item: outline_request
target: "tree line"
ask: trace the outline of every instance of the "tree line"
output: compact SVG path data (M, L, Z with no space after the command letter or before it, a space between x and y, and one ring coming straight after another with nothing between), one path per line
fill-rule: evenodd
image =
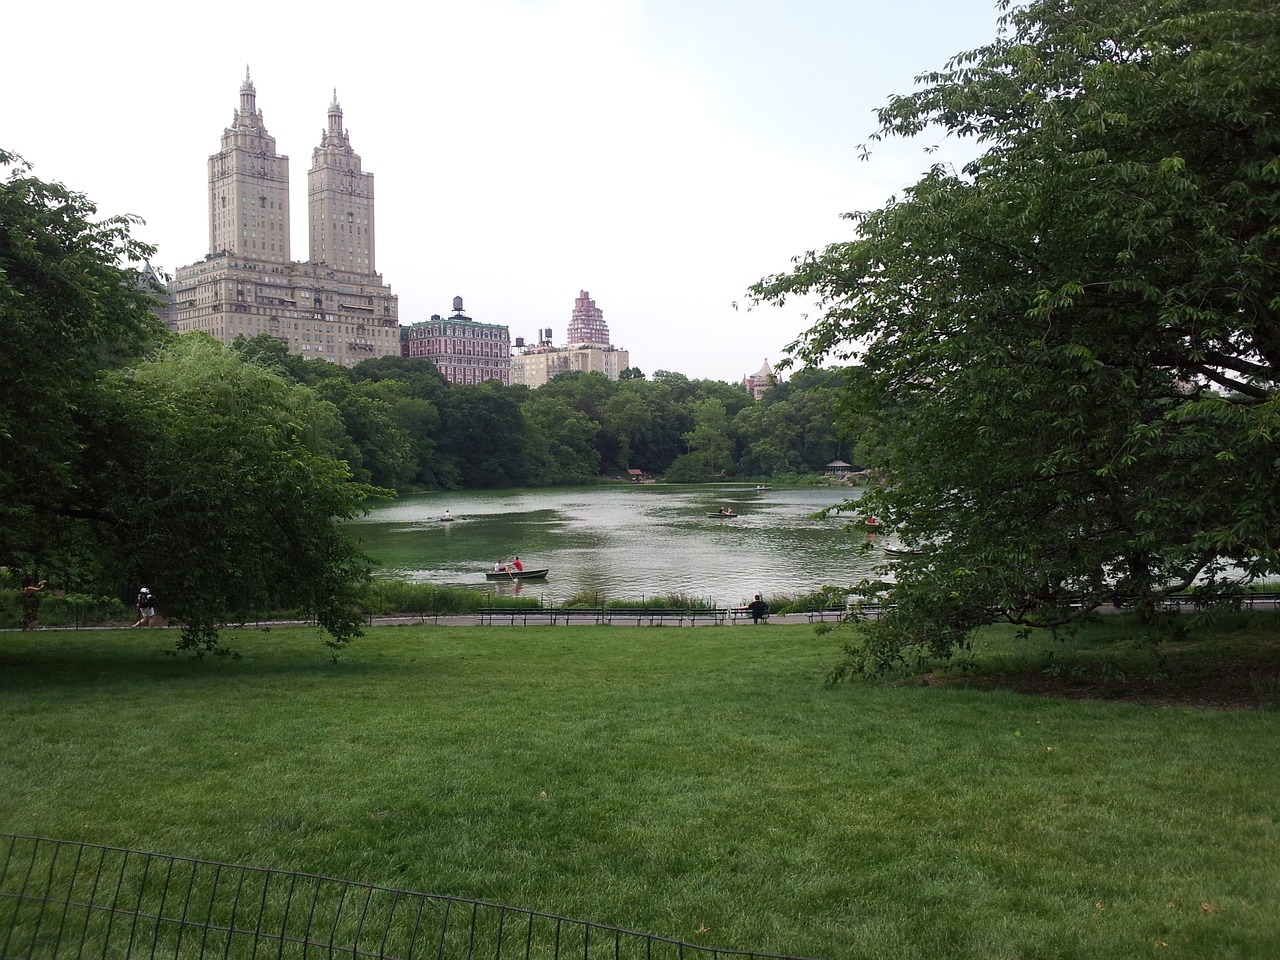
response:
M271 370L333 406L345 430L342 454L356 479L378 487L398 490L550 486L587 484L634 469L675 482L698 482L729 478L783 478L815 473L848 447L837 424L834 403L842 375L830 370L805 370L768 391L759 403L741 386L659 370L650 379L634 367L617 382L595 372L565 372L537 390L493 381L475 385L451 385L426 358L385 357L367 360L350 369L290 354L282 343L264 335L250 339L238 338L231 348L242 359Z

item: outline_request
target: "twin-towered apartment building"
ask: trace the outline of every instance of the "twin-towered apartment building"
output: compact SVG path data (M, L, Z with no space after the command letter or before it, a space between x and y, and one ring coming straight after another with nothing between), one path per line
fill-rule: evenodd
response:
M565 346L553 348L549 328L528 347L518 337L514 356L507 326L480 323L462 314L462 298L455 298L452 316L401 326L397 299L376 269L376 225L373 174L363 171L361 158L352 147L335 91L308 176L308 260L291 259L289 157L278 153L256 104L256 92L247 69L232 123L223 131L220 150L209 158L209 252L202 261L179 268L170 287L170 325L179 332L202 331L228 344L237 336L270 335L285 344L291 353L350 366L372 357L399 355L427 357L453 383L481 383L491 379L536 387L565 370L597 370L614 380L629 366L629 355L611 345L602 312L584 290L576 301Z

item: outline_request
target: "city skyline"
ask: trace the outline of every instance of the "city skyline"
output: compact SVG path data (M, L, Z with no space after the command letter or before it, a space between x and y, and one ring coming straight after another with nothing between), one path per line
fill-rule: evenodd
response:
M299 13L269 1L224 22L217 14L140 2L110 9L75 2L10 13L12 36L44 37L56 17L59 48L91 51L56 66L40 41L14 45L13 67L31 83L6 105L2 147L23 155L39 176L84 192L104 216L131 212L148 221L134 233L158 248L155 265L170 274L208 250L207 163L234 111L247 64L265 124L295 171L305 170L336 94L351 143L379 184L377 271L400 297L400 323L423 322L462 295L472 316L531 341L539 328L567 331L578 290L589 290L606 315L613 339L648 376L660 368L730 382L782 358L782 347L808 325L806 305L745 311L746 288L763 275L786 270L793 256L851 236L841 213L880 206L933 162L972 155L971 143L925 155L933 140L878 145L869 163L858 163L857 148L874 129L873 110L893 94L910 93L914 76L995 37L996 5L975 0L907 0L890 10L859 0L797 3L651 0L480 0L466 5L427 4L406 22L388 13L320 2ZM305 237L306 204L293 204L292 234Z

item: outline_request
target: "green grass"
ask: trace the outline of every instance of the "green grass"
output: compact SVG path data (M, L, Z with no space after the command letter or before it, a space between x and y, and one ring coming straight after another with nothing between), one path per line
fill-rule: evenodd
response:
M830 958L1271 958L1280 939L1280 714L1266 711L1225 712L1039 697L942 685L823 685L838 652L838 634L817 635L811 626L701 629L405 627L372 629L334 665L313 630L229 631L225 639L244 656L197 661L161 655L171 637L155 631L91 631L0 634L0 830L317 873L423 891L473 897L716 945ZM990 657L1018 656L1006 637L994 636Z

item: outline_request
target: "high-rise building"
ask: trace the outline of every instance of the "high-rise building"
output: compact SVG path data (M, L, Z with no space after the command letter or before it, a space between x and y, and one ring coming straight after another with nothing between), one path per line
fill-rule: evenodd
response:
M611 345L608 327L603 318L603 312L590 297L587 291L580 291L572 313L565 346L553 347L551 329L539 330L537 340L526 347L522 337L515 341L520 352L511 358L511 382L535 389L562 373L574 371L603 373L610 380L617 380L630 363L628 352Z
M209 158L210 249L204 260L179 268L171 285L173 327L180 332L203 331L228 344L237 336L271 335L285 344L291 353L350 366L366 358L400 354L398 299L375 270L373 177L361 169L361 157L353 151L335 92L308 177L309 261L291 260L289 158L278 153L256 104L256 91L247 70L231 125L223 131L220 151Z
M568 347L596 347L607 350L611 346L608 327L604 320L603 312L590 297L588 291L580 291L571 315L566 342Z
M360 157L351 146L349 137L342 124L343 115L335 90L328 112L328 126L313 154L313 164L308 174L310 227L310 260L333 265L354 273L369 275L375 274L374 175L362 171Z
M247 71L240 92L240 108L234 112L232 125L223 130L220 151L209 157L210 253L229 252L240 258L286 263L290 261L289 216L289 161L287 156L277 154L275 139L267 133L260 110L256 106L256 91Z
M430 359L449 382L459 384L479 384L489 380L496 380L504 384L511 384L511 361L509 328L503 325L480 323L464 314L462 297L454 297L453 302L454 313L446 319L433 314L429 321L414 323L401 329L402 355Z

